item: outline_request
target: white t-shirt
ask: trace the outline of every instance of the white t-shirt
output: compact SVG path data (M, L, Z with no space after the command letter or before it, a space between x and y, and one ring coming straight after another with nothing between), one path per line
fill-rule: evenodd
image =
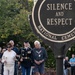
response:
M13 50L9 51L8 50L4 52L2 57L2 61L4 64L5 65L14 65L15 64L15 60L16 54ZM6 63L3 62L6 61Z

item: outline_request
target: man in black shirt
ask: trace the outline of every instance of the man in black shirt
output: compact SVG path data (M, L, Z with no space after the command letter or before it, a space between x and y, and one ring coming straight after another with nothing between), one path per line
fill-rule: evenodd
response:
M31 50L30 45L28 41L25 41L24 43L24 47L22 48L21 49L20 61L22 69L22 75L30 75L31 68L32 64L32 48Z
M68 57L65 57L65 61L64 64L65 68L64 71L64 75L68 75L68 69L70 66L70 64L68 60Z

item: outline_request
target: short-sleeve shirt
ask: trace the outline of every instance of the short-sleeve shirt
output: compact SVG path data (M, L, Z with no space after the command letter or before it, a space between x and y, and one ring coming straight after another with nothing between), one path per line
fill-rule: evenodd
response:
M75 66L75 60L75 58L71 58L69 62L72 63L74 63L74 64L71 64L71 66Z

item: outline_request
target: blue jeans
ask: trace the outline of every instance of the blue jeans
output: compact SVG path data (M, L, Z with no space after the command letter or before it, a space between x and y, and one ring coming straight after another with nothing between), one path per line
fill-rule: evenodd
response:
M65 69L64 71L64 75L68 75L68 69Z
M22 75L30 75L31 67L27 68L26 68L22 66Z
M17 75L18 68L18 64L15 60L14 69L14 75Z

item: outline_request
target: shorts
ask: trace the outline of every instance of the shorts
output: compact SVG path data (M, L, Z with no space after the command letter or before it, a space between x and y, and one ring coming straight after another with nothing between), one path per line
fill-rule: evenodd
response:
M38 65L35 64L35 68L33 69L34 73L37 72L41 73L39 74L44 74L45 73L44 64L43 62L42 64Z

